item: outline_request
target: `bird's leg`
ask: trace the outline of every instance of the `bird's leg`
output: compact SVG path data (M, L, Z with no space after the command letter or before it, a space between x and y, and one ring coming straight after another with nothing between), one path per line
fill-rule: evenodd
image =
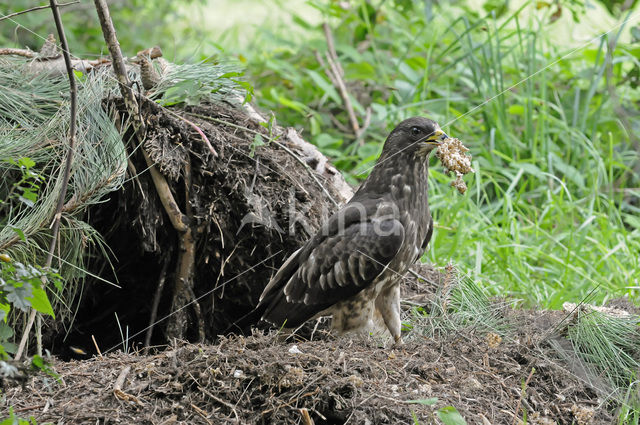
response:
M403 345L401 334L400 303L400 288L397 284L383 290L376 299L375 304L376 308L382 317L387 328L394 339L394 345Z
M369 330L369 325L372 321L374 308L374 303L366 299L358 299L356 298L339 303L333 308L332 331L336 332L338 335L350 332L363 333L368 336Z
M343 310L339 308L335 308L332 315L331 328L331 333L335 335L339 335L343 333L346 327L346 318Z

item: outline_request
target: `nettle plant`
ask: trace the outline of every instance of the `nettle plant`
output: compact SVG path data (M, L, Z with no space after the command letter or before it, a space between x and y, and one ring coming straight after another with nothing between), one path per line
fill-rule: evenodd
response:
M55 317L53 310L44 288L44 282L48 282L54 285L58 290L62 290L62 280L60 275L53 270L46 270L41 267L14 261L7 254L0 254L0 259L3 263L0 267L0 359L8 358L8 354L15 352L15 345L8 340L13 337L14 331L7 323L7 318L12 308L27 312L32 308L41 313Z
M15 352L16 346L11 341L15 330L6 322L13 308L27 313L32 308L41 313L55 317L53 310L44 288L45 282L54 285L58 290L62 290L62 278L54 269L46 269L36 265L26 264L16 260L6 253L0 253L0 360L8 359L9 355ZM0 224L4 226L10 225L10 218L14 215L15 211L24 208L32 208L37 201L40 188L45 181L44 177L34 170L36 163L29 158L3 160L2 162L14 167L18 172L14 182L5 187L4 199L0 200ZM26 243L26 236L21 229L12 227L19 239Z

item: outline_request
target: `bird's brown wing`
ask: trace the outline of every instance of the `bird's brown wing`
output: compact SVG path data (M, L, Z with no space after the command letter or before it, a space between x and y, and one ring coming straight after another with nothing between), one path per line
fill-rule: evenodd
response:
M269 284L262 296L260 304L265 310L261 318L279 326L295 327L322 311L340 301L347 299L372 284L388 264L397 254L404 239L404 228L398 220L391 218L352 222L344 227L343 231L332 232L326 236L322 236L322 231L300 250L290 257Z
M424 240L423 241L421 248L422 248L422 253L421 251L420 256L423 254L426 249L428 244L430 241L432 237L434 225L433 224L433 218L431 217L430 216L427 232Z

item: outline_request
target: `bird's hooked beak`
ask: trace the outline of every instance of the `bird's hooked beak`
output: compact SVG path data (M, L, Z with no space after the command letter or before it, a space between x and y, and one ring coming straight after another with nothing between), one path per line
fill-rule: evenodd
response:
M425 141L428 144L437 145L441 144L441 143L446 140L451 138L450 137L440 129L436 129L433 134L428 137Z

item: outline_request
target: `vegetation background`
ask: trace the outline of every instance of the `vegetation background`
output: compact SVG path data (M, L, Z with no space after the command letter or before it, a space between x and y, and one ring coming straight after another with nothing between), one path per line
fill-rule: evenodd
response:
M563 302L588 299L596 303L625 295L637 301L639 284L640 228L640 106L640 10L635 1L458 1L444 2L422 1L190 1L180 2L137 0L110 4L121 44L128 56L143 48L160 44L169 60L178 62L219 61L240 65L255 92L254 102L265 111L273 111L280 124L293 125L330 157L353 184L364 178L379 153L387 131L406 116L427 115L472 149L476 174L465 177L470 189L464 197L456 193L437 163L432 168L429 193L437 230L425 259L440 266L452 261L493 294L507 294L528 304L560 309ZM92 2L82 1L62 9L73 55L87 59L106 53ZM0 27L0 46L39 49L47 34L56 32L47 10L22 15ZM321 23L327 22L332 29L344 77L360 126L369 121L359 138L352 132L341 96L324 72L316 54L327 49ZM1 7L4 14L34 6L30 0L17 0Z
M203 1L137 0L109 2L124 54L130 56L143 49L159 44L168 60L178 63L226 63L243 70L245 81L253 87L253 102L264 111L272 111L280 124L300 128L304 137L319 147L354 185L365 178L381 149L386 133L404 118L421 114L437 120L448 134L461 139L472 151L476 174L464 176L470 190L459 196L437 162L431 163L430 204L437 227L424 260L442 266L452 262L491 295L506 295L527 307L561 308L564 301L600 303L623 296L638 304L640 287L640 5L634 0L503 1L493 0L435 1L383 0ZM107 54L92 1L83 0L61 9L72 55L88 59ZM0 47L40 49L48 34L56 32L47 9L15 17L0 24ZM363 133L355 134L340 93L325 72L323 53L328 49L323 23L330 27L349 96ZM33 0L17 0L0 5L0 16L35 6ZM27 162L23 183L36 185L22 194L37 196L38 170ZM200 87L186 86L178 97L188 102L191 91ZM29 271L36 288L42 270ZM53 282L60 287L66 277L54 275ZM7 265L1 270L5 275L18 273Z

